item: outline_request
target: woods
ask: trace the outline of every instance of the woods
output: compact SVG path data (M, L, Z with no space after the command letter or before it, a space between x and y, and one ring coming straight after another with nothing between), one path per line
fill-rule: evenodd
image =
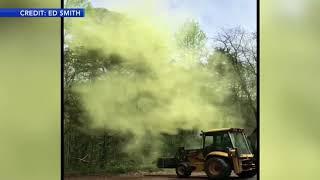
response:
M124 173L132 171L156 170L154 160L157 155L173 155L179 146L199 146L201 142L199 135L200 126L196 125L201 112L207 113L206 107L198 107L204 104L219 112L219 118L212 116L216 123L211 125L220 127L234 125L239 125L251 132L256 128L257 114L257 76L256 33L248 32L240 27L236 27L229 29L223 29L213 38L207 36L198 23L194 20L185 22L175 34L175 41L177 48L167 65L170 68L181 64L185 65L177 71L171 71L181 73L182 78L175 80L170 90L173 94L158 96L154 89L162 88L161 82L171 82L167 80L163 81L164 72L166 67L160 68L151 61L160 58L148 59L148 54L138 51L139 61L128 61L131 57L135 60L136 56L126 56L121 50L128 51L125 46L112 51L113 46L108 44L130 43L130 48L140 48L130 39L126 42L110 42L106 39L108 50L112 53L107 53L103 50L101 40L90 46L85 43L74 45L77 37L70 29L72 22L66 24L65 37L71 37L65 42L64 57L64 155L65 173L72 173L89 174L96 173ZM130 107L116 98L116 102L109 100L119 92L103 91L107 98L103 102L103 109L99 111L86 103L88 97L76 89L80 86L94 87L97 82L109 83L106 89L121 85L119 79L127 84L128 79L136 82L131 86L126 86L121 89L132 88L138 89L129 93L136 93L130 101ZM115 26L124 21L122 15L103 9L97 9L91 8L90 11L100 26L106 19ZM182 99L175 99L179 92L197 98L194 104L199 103L199 106L189 106L198 108L194 114L195 120L191 123L183 120L194 115L184 110L183 103L176 105ZM142 122L137 128L146 127L141 134L129 127L137 124L119 126L126 130L119 130L118 125L110 122L122 120L120 118L133 122ZM153 132L155 127L162 128L157 123L163 121L170 122L170 118L164 120L161 116L168 116L173 113L172 125L166 123L166 127L174 126L174 133L162 131ZM162 56L158 52L167 52L155 43L155 48L151 45L153 54ZM164 110L171 104L175 105L173 111L169 109L163 113L153 111ZM211 75L196 81L189 79L201 77L203 73ZM100 111L109 113L99 115L98 120L91 112L102 113ZM112 108L119 108L112 111L112 115L119 112L119 117L110 116ZM178 111L184 111L178 115L174 114L176 107L180 107ZM159 88L152 84L147 87L149 81L155 81ZM214 46L210 48L206 46L212 39ZM139 143L139 147L131 146L134 142ZM152 123L148 120L148 116L155 119ZM100 121L109 117L111 121ZM150 61L140 61L143 57ZM127 101L126 97L122 96L123 102ZM119 41L123 41L123 37L118 37ZM132 36L143 37L133 33ZM132 54L136 55L136 51L132 50ZM139 83L145 84L140 88ZM147 119L139 120L142 116ZM191 74L185 79L186 74ZM179 120L174 119L179 115ZM188 86L183 85L186 81ZM104 97L97 97L98 100ZM181 83L181 87L176 85ZM93 91L100 95L98 91ZM185 126L190 123L190 127ZM207 77L215 77L211 79Z

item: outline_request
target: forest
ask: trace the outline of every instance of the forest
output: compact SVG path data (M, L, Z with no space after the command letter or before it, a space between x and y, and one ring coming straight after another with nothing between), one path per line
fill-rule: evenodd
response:
M174 154L179 146L200 147L201 141L198 131L202 130L233 126L245 128L254 144L257 119L257 33L248 31L240 26L229 28L221 27L214 37L209 37L201 28L199 23L194 20L187 20L173 33L168 33L166 28L161 29L156 25L115 12L105 9L86 6L88 21L65 20L64 69L64 118L63 122L64 132L64 161L65 173L79 174L120 173L143 171L157 171L155 159L160 156L169 156Z

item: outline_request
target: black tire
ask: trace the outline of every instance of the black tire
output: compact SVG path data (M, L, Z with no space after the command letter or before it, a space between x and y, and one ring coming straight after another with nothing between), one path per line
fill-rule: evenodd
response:
M178 178L186 178L190 176L192 172L190 166L186 163L180 163L176 168L176 173Z
M205 171L209 179L226 179L230 176L231 172L232 171L230 166L224 159L217 157L213 157L207 160L206 159L205 167Z
M244 171L239 174L238 175L239 177L244 178L252 178L253 177L257 174L256 171Z

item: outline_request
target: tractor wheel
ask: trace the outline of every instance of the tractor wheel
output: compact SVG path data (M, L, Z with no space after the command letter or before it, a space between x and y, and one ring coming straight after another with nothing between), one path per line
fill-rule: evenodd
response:
M224 159L216 157L211 157L213 158L208 159L205 164L205 171L209 179L226 179L230 176L231 172L231 168L230 166Z
M191 172L190 168L187 163L180 163L176 168L176 173L178 178L185 178L190 176L192 171Z
M237 175L242 178L249 178L253 177L257 174L256 171L244 171L238 174Z

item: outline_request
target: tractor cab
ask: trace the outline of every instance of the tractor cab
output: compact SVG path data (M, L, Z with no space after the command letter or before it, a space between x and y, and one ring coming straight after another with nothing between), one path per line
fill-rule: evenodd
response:
M203 153L206 157L210 152L215 151L219 151L228 153L231 150L237 150L238 156L243 157L252 156L252 151L246 136L243 129L237 128L223 128L225 129L220 129L205 131L207 132L202 132L201 135L203 139Z

